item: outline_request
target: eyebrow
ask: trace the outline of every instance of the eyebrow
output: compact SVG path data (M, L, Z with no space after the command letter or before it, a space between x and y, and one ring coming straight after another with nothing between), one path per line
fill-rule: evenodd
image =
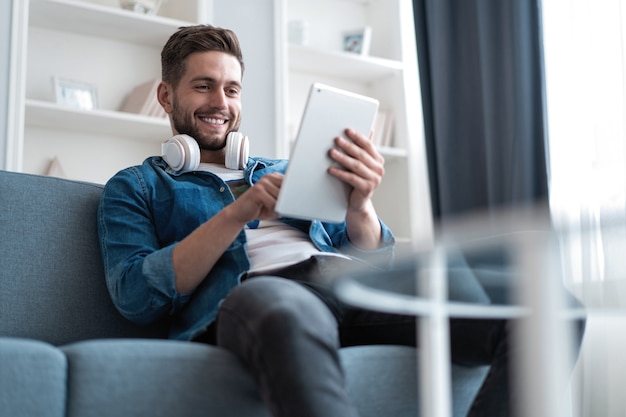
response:
M201 76L190 79L190 83L192 83L202 81L207 82L213 84L218 84L217 80L215 78L206 76ZM240 82L233 80L226 82L226 85L230 86L234 86L240 89L242 88L242 84Z

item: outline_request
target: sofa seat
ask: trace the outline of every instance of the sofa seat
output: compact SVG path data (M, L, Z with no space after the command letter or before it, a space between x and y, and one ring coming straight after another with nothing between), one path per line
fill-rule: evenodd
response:
M225 350L204 344L165 340L131 339L105 339L84 341L58 347L43 342L28 339L0 337L0 410L7 411L13 417L78 417L87 416L110 417L169 417L173 416L200 417L270 417L260 398L252 376L235 356ZM417 350L409 347L388 346L358 346L341 349L340 354L346 373L348 389L362 417L388 416L407 417L419 416L417 373ZM476 380L486 375L487 367L470 368L453 364L452 373L455 388L453 409L455 417L465 415L477 388Z

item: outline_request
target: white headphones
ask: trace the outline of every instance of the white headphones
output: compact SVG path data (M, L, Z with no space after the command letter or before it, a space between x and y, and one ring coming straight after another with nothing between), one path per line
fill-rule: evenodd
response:
M163 158L173 171L192 171L198 169L200 162L200 149L195 139L185 134L181 134L173 137L162 143L161 149ZM226 150L225 164L227 168L237 170L244 169L247 163L249 152L249 146L248 137L239 132L232 132L228 134L226 141Z

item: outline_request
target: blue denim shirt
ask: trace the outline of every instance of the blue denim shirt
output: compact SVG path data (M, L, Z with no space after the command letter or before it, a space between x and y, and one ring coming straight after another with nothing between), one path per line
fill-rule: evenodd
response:
M140 324L147 324L162 320L171 320L170 338L190 340L203 331L215 320L219 304L233 287L239 284L242 274L249 269L250 263L246 250L246 234L242 230L203 281L192 293L183 294L176 292L172 259L172 251L176 244L234 200L228 185L217 176L209 172L199 171L182 173L172 172L161 157L150 157L143 164L120 171L106 184L98 210L98 230L108 288L115 306L127 319ZM382 238L380 250L363 252L349 243L344 223L338 224L282 218L284 222L308 232L311 240L318 249L325 252L340 252L380 264L391 262L395 240L390 230L382 223ZM251 185L268 172L285 172L287 161L257 158L250 158L244 173L245 181Z

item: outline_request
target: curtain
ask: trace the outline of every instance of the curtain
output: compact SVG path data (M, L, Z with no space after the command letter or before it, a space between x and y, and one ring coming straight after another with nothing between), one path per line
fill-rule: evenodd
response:
M455 215L534 203L546 199L547 193L544 90L539 0L414 0L414 11L429 167L429 174L434 218L439 221Z

